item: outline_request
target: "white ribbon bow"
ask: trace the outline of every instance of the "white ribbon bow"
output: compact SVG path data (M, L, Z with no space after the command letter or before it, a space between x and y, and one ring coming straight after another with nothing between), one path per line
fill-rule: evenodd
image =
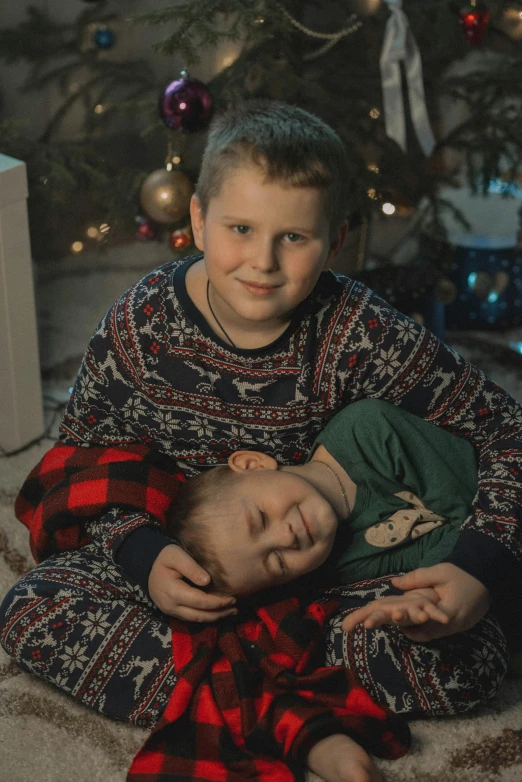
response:
M402 0L385 0L391 13L386 26L380 61L386 134L397 142L406 153L406 127L401 79L400 62L404 62L412 123L421 147L428 157L431 153L436 143L430 124L426 106L423 82L421 57L406 15L402 9Z

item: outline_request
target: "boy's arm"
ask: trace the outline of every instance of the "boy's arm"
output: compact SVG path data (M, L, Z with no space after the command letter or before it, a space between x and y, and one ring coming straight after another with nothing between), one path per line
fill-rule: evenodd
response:
M481 582L492 595L499 589L506 573L522 561L522 471L519 466L522 449L522 409L519 404L475 367L425 329L395 310L362 285L355 308L346 312L347 324L336 374L342 378L345 403L364 397L384 399L434 423L471 442L478 456L478 491L470 516L463 525L455 548L446 560ZM354 355L354 343L360 346Z
M111 308L95 330L86 351L60 427L60 440L44 457L27 478L16 501L16 515L30 528L32 549L36 560L40 561L51 554L80 547L90 541L97 524L110 512L111 535L100 529L114 555L125 537L141 527L164 527L165 513L180 480L185 480L175 462L162 454L154 438L155 426L152 414L157 407L151 401L147 427L138 427L138 414L151 387L145 379L146 369L139 361L135 340L140 340L140 348L146 349L137 320L143 309L141 299L136 303L135 291L146 298L165 272L159 271L127 291Z
M355 283L345 306L346 328L337 348L339 359L333 378L346 404L363 397L387 400L469 441L474 447L478 460L478 489L470 515L463 524L454 550L443 559L452 566L445 589L446 608L454 618L447 627L437 626L433 638L477 622L490 602L501 591L504 578L522 562L522 472L517 466L522 450L522 410L520 405L476 368L411 320L399 313L360 284ZM464 579L469 595L474 595L462 617L462 599L458 587ZM438 572L429 567L426 572L433 579L429 585L440 587ZM405 588L409 581L400 581L396 585ZM478 581L483 587L482 591L473 589Z

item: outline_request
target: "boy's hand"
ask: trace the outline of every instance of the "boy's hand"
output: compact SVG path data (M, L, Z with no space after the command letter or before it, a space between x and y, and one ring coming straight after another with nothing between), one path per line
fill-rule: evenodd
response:
M163 613L187 621L210 622L238 612L234 608L236 598L205 592L184 582L183 577L204 587L210 580L208 573L196 563L194 559L177 544L172 544L164 547L156 559L151 570L148 581L149 594L153 602Z
M416 625L423 625L430 620L436 623L448 624L448 616L438 607L439 597L434 589L414 589L402 595L384 597L369 603L346 616L342 623L342 631L351 632L358 624L363 623L366 629L371 629L379 627L385 624L393 624L405 627L410 627Z
M392 584L399 589L413 590L430 586L438 595L438 606L447 616L449 621L443 625L431 620L421 627L410 628L404 632L412 640L425 642L470 629L483 617L489 608L491 602L488 589L478 580L460 568L450 563L441 563L431 567L418 569L404 575L392 579Z

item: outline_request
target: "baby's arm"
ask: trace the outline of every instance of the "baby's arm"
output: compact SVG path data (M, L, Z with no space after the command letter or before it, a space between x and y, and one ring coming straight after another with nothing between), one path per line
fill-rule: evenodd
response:
M318 742L309 753L307 761L310 769L327 782L382 782L383 778L378 769L363 748L345 734L334 734Z
M371 602L346 616L342 623L342 629L346 632L352 631L358 624L363 623L366 629L373 629L388 623L410 628L416 625L424 625L429 621L445 626L449 622L448 617L439 607L440 598L435 590L430 588L408 590L402 595L387 596Z

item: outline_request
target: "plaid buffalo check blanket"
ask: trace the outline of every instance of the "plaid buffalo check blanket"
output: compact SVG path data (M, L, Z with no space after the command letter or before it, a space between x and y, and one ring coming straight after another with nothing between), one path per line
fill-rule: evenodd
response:
M376 704L350 671L342 667L324 667L323 624L339 609L335 601L308 604L294 597L245 611L244 615L205 626L172 620L173 655L178 680L161 720L133 761L127 782L244 782L250 780L285 782L303 777L307 754L317 741L333 733L347 733L374 755L391 759L406 754L411 737L407 723L386 707ZM81 448L57 443L30 473L15 503L16 516L30 529L32 553L38 562L54 553L78 548L90 542L86 525L116 506L131 513L142 513L162 523L179 481L185 480L173 461L144 445Z
M308 752L318 740L335 733L346 733L374 755L389 759L399 758L407 752L411 740L407 723L387 707L375 703L351 671L343 667L323 667L324 652L321 628L326 620L339 609L335 601L301 606L297 597L259 608L253 617L236 622L226 619L213 626L189 625L173 620L173 654L179 678L163 717L134 759L126 782L244 782L249 779L264 782L288 782L303 778Z
M113 447L79 447L56 443L33 469L23 485L15 503L15 516L29 528L32 554L38 563L52 554L76 549L90 542L86 529L87 523L96 519L115 507L131 513L139 512L153 517L164 526L166 512L175 494L178 482L186 480L173 460L142 444Z

